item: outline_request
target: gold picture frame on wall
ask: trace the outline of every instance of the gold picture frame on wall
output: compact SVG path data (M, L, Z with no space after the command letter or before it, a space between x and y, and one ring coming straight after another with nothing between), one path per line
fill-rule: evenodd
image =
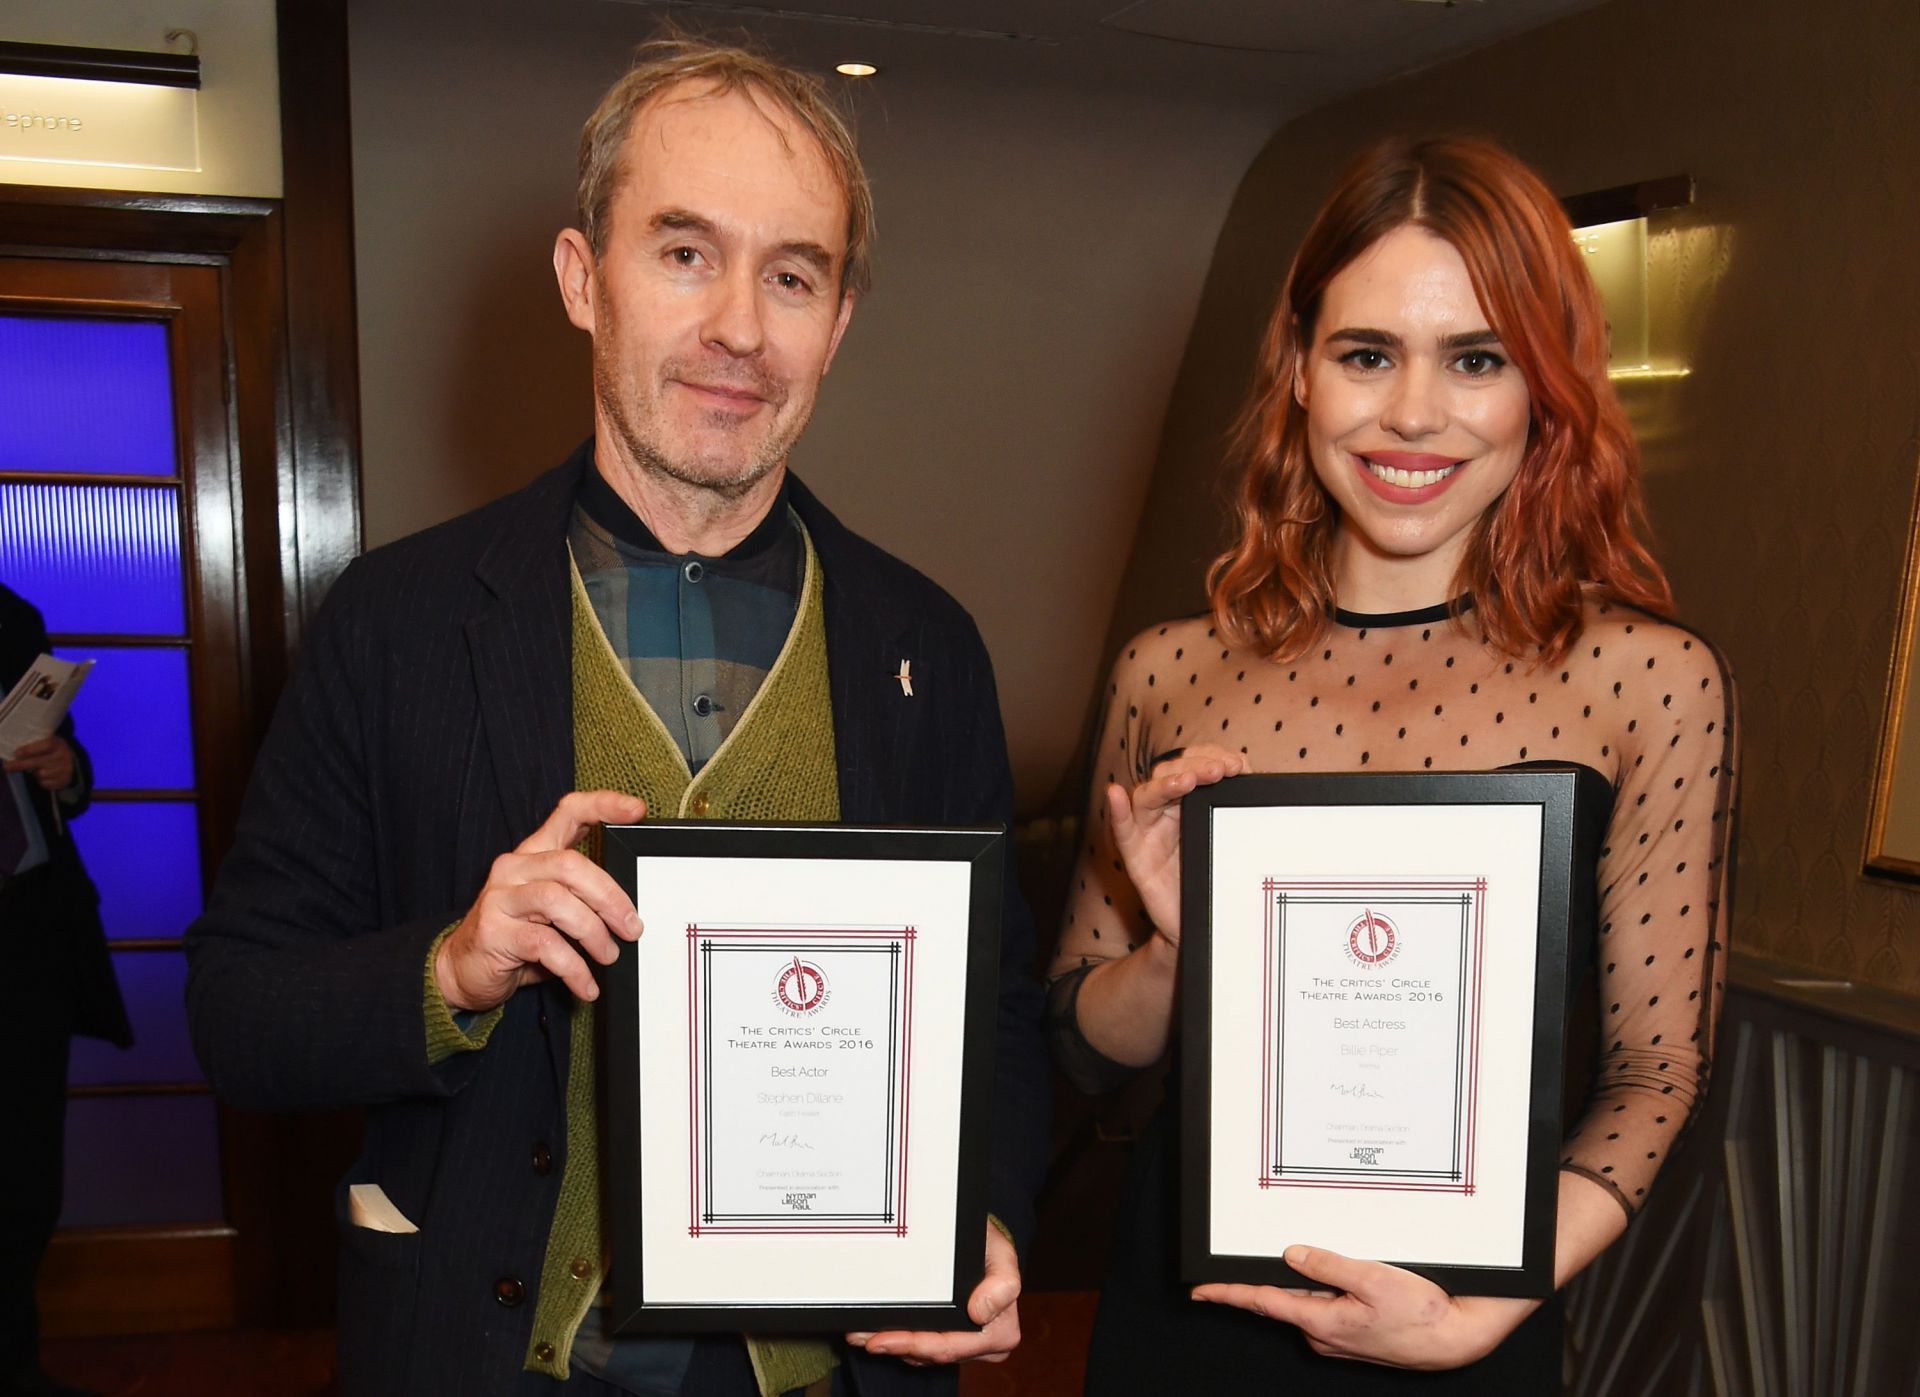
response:
M1914 675L1916 618L1920 616L1920 490L1918 486L1910 513L1909 532L1901 583L1900 604L1875 767L1864 868L1867 874L1920 884L1920 676Z

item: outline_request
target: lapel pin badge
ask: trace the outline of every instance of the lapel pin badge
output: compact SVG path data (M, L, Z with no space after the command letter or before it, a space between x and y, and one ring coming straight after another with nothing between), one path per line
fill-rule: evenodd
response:
M910 660L902 658L899 669L892 677L898 680L904 697L912 697L914 692L910 672Z

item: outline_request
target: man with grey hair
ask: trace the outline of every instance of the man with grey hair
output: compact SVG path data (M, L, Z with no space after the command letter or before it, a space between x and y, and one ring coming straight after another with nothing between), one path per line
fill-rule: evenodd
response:
M1029 1235L1044 1143L1047 1087L1029 917L1010 881L1003 936L985 1276L967 1306L977 1331L858 1334L801 1339L609 1339L593 1307L604 1273L597 1189L591 962L610 964L642 932L631 900L574 846L592 825L658 816L953 825L1006 822L1011 784L990 665L971 619L933 583L843 528L785 467L865 284L872 207L851 139L812 79L744 52L677 39L649 44L586 125L581 149L581 226L558 235L553 262L567 316L593 338L594 434L565 464L512 497L358 559L333 590L261 753L232 853L189 943L189 1010L201 1063L223 1097L253 1109L367 1108L365 1147L342 1188L341 1365L345 1393L911 1393L954 1390L953 1362L1004 1357L1019 1340L1017 1244Z

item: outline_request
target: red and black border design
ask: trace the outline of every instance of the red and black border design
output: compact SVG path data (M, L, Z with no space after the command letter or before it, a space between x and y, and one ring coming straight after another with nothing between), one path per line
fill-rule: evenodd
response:
M603 1295L606 1327L613 1333L812 1333L886 1329L957 1330L973 1327L965 1303L982 1276L1002 925L1006 901L1006 835L1003 829L652 821L603 829L599 860L620 887L640 890L655 878L702 870L688 892L710 887L717 905L745 860L832 861L854 880L900 861L958 865L966 870L962 924L950 930L965 942L964 974L936 991L961 1005L952 1027L933 1035L912 1001L936 989L926 981L925 959L933 932L922 922L911 939L922 966L898 1027L902 1046L894 1223L873 1236L745 1228L713 1237L764 1298L752 1302L649 1299L649 1275L670 1263L647 1255L648 1220L673 1216L672 1230L683 1238L693 1158L677 1127L668 1146L649 1145L642 1123L696 1110L688 1061L696 1050L676 1011L695 971L681 960L698 948L676 927L664 936L676 950L666 980L648 980L646 1023L642 1023L640 957L628 950L611 967L595 968L605 990L594 1015L600 1050L601 1211L612 1258ZM951 1222L953 1249L938 1298L890 1296L876 1278L872 1294L846 1299L845 1264L829 1258L872 1245L887 1246L906 1216L907 1138L925 1140L930 1108L947 1114L956 1144L950 1158L917 1144L912 1154L914 1235L923 1239L934 1218ZM807 945L835 930L903 939L904 922L872 928L848 927L834 905L794 896L787 910ZM675 1096L641 1111L642 1060L670 1059ZM926 1063L958 1063L958 1099L928 1100ZM769 928L741 926L737 913L703 917L689 916L699 927L769 936ZM830 1300L820 1295L821 1279L832 1273L837 1282ZM658 968L658 940L647 963Z
M916 928L717 928L688 925L688 1148L689 1235L908 1235L907 1198L912 1066L913 965ZM843 1212L767 1212L725 1207L716 1189L712 1125L716 1111L711 1070L714 1021L711 999L713 958L731 954L812 955L836 960L849 955L881 955L889 961L889 989L884 1047L888 1068L884 1110L882 1193L870 1210Z
M1438 1192L1473 1195L1479 1073L1480 985L1484 954L1486 878L1334 880L1265 878L1260 885L1263 926L1261 995L1262 1043L1260 1160L1256 1186ZM1290 906L1347 907L1360 914L1414 906L1448 906L1459 908L1459 957L1455 996L1453 1130L1448 1159L1439 1167L1342 1166L1305 1163L1287 1150L1285 1090L1279 1063L1285 1038L1287 1013L1286 974Z
M1235 1021L1235 1038L1270 1029L1271 1001L1255 1002L1243 980L1216 984L1215 937L1257 937L1262 929L1244 892L1221 898L1222 908L1240 908L1227 926L1215 925L1215 820L1221 810L1263 808L1314 811L1356 806L1435 807L1424 817L1443 822L1458 818L1451 808L1476 805L1527 806L1539 811L1538 897L1531 924L1500 929L1499 936L1533 934L1535 971L1524 1002L1499 1005L1502 1014L1530 1013L1526 1061L1503 1063L1503 1080L1524 1080L1527 1118L1523 1155L1502 1172L1520 1179L1521 1246L1518 1266L1450 1263L1396 1256L1370 1257L1421 1273L1451 1294L1544 1297L1552 1293L1570 913L1575 886L1592 887L1573 875L1578 767L1543 764L1492 772L1262 774L1233 778L1190 792L1182 804L1182 958L1179 1041L1181 1276L1187 1282L1238 1282L1298 1287L1317 1284L1284 1264L1281 1245L1214 1243L1216 1214L1283 1221L1287 1243L1301 1241L1311 1225L1351 1208L1377 1208L1379 1193L1347 1185L1316 1189L1262 1188L1248 1156L1214 1176L1215 1114L1258 1109L1236 1075L1231 1099L1216 1100L1213 1081L1215 1016ZM1403 1203L1444 1210L1485 1200L1486 1144L1476 1144L1472 1168L1482 1182L1472 1201L1459 1192L1408 1191ZM1302 880L1315 876L1312 868L1287 868L1284 848L1276 848L1270 866ZM1467 1109L1484 1116L1487 1084L1481 1082ZM1382 852L1379 881L1394 881L1389 852Z

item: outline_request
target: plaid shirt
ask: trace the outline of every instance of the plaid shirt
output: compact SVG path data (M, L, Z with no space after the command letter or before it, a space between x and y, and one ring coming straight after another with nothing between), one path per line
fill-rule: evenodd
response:
M805 550L784 484L766 516L743 541L722 557L670 553L596 469L586 472L569 528L569 542L597 620L637 691L665 725L695 774L715 754L746 710L784 646L795 616L804 575Z

